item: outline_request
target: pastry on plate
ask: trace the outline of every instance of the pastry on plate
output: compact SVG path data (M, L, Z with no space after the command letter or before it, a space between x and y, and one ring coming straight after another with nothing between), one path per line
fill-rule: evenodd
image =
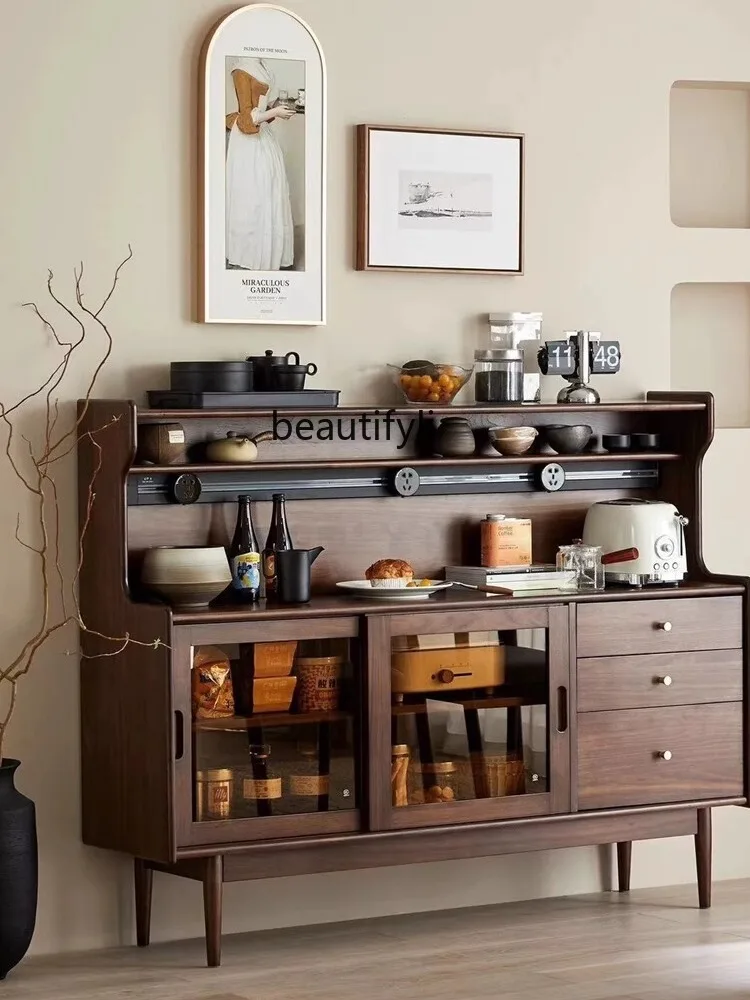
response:
M404 560L398 559L381 559L372 564L366 571L365 575L372 587L381 588L404 588L414 579L414 572L410 564Z

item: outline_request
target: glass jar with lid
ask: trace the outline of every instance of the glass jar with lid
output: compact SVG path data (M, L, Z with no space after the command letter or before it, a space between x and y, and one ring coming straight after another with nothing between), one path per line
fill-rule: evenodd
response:
M429 762L413 761L409 766L408 799L410 805L446 803L453 801L458 798L459 773L457 763L451 760L441 760Z
M474 352L475 367L475 400L480 403L521 404L524 399L524 356L522 351L514 349L504 348L496 350L478 350Z
M537 361L537 357L542 339L542 321L543 317L541 312L507 312L489 314L489 350L504 349L520 350L524 356L524 402L539 402L541 393L541 377Z
M576 575L575 586L580 590L603 590L605 583L601 546L586 545L579 539L574 539L573 544L560 546L556 558L556 569L562 571L573 571Z

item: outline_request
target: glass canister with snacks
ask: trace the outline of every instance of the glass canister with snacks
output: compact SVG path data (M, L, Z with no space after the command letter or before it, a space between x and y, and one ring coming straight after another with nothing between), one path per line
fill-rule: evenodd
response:
M408 804L413 805L446 803L453 801L458 798L459 777L457 764L453 761L445 761L424 762L414 761L409 768L409 781Z
M227 768L200 770L196 772L196 820L200 822L212 820L226 820L231 818L234 777L232 770Z

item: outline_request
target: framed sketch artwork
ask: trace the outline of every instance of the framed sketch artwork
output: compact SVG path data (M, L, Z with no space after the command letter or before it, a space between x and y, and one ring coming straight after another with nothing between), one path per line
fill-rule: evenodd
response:
M204 44L202 69L201 258L199 317L202 322L316 325L325 323L325 158L326 112L325 67L321 47L309 27L292 12L266 3L242 7L221 20Z
M518 134L461 131L393 126L359 125L357 133L357 270L382 269L522 274L523 183L523 136Z

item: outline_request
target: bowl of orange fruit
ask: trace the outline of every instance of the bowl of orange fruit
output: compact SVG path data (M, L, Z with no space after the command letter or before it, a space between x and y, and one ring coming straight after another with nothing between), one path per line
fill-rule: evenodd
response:
M387 365L393 374L394 380L402 392L406 401L411 404L433 406L450 405L458 393L468 381L473 371L473 365L469 367L418 360L408 362L402 365Z

